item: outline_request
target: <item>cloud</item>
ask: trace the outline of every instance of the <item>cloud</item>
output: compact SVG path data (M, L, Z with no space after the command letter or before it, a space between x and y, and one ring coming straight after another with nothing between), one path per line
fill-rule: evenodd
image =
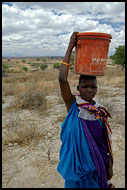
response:
M110 45L109 54L114 53L116 47L120 45L124 45L125 41L125 2L91 2L93 3L85 2L13 2L9 4L7 3L2 3L2 48L3 56L9 54L24 54L30 56L56 55L64 56L69 40L70 36L73 31L84 32L101 32L108 33L112 35L112 41Z

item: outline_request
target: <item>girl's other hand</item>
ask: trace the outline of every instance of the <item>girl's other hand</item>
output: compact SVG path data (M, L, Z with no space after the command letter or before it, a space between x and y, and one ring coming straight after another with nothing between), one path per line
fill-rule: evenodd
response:
M111 158L109 158L109 162L107 168L107 179L110 180L113 176L113 163Z

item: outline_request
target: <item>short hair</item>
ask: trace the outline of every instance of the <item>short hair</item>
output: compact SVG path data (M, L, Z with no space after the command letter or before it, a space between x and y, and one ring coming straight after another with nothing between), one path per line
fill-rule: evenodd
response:
M79 84L80 84L82 80L97 80L96 77L97 76L84 75L80 75L79 80Z

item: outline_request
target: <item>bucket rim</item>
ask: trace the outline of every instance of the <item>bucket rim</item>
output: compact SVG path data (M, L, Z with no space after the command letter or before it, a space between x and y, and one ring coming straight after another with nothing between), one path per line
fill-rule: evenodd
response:
M93 32L79 32L78 34L77 32L77 37L80 36L94 36L98 37L96 36L101 37L107 37L111 39L112 39L112 36L111 35L107 33Z

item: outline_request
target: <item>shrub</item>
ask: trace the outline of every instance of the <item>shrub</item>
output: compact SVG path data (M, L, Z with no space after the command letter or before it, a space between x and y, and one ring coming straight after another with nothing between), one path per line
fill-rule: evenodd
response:
M12 121L10 121L10 122L6 124L7 131L5 135L3 137L2 144L5 149L5 145L13 144L16 143L23 146L26 146L32 143L32 142L36 143L40 138L44 138L44 134L39 132L37 129L37 124L33 123L34 122L28 123L30 122L26 121L27 124L23 124L20 118L18 116L16 119L12 119Z
M22 67L22 70L27 71L28 71L28 68L26 67Z
M48 66L48 65L43 63L40 67L41 70L45 70Z
M72 72L73 70L73 66L71 64L70 69Z
M61 63L55 63L53 66L53 68L58 69L60 69Z
M9 65L5 63L2 63L2 67L6 69L10 68L9 67Z
M25 60L22 60L22 62L25 62Z
M41 92L30 89L27 89L26 91L22 93L17 96L15 101L13 102L12 107L24 109L35 109L41 111L42 111L46 110L47 106L47 102L45 98L45 95L42 93Z

